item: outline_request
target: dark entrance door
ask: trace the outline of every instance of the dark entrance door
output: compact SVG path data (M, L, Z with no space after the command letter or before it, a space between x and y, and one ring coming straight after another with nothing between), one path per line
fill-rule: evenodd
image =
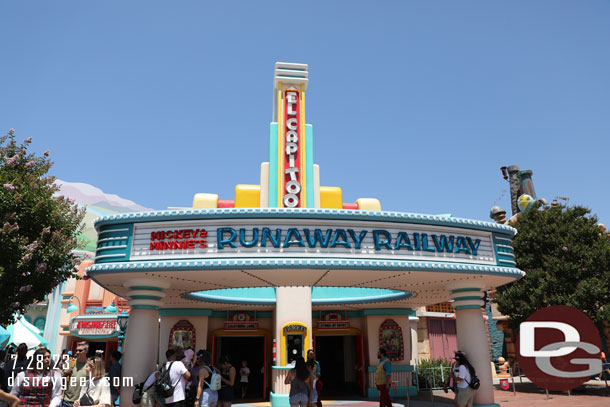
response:
M358 386L358 378L360 374L357 357L357 335L346 335L344 336L315 336L315 347L316 357L320 364L321 375L321 379L323 383L322 400L332 397L351 396L361 395Z
M220 356L229 355L232 365L236 368L235 391L235 398L234 403L239 403L241 395L240 380L240 371L242 360L247 360L247 365L250 370L250 374L248 378L248 387L246 399L264 399L264 369L263 371L265 352L265 340L264 336L223 336L225 337L218 337L215 365Z

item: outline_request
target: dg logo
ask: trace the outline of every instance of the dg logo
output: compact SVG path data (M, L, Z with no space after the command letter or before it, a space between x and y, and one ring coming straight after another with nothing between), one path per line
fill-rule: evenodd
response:
M549 306L534 313L525 322L521 323L517 340L517 358L522 372L534 383L540 387L554 391L566 391L577 387L587 381L589 377L600 373L602 369L600 333L592 321L584 314L575 308L566 306Z

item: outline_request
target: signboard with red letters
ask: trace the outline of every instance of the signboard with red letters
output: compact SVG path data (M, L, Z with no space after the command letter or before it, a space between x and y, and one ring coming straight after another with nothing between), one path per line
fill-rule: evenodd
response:
M71 322L70 329L71 333L77 336L87 337L90 336L108 336L116 334L118 330L116 319L112 319L75 319Z

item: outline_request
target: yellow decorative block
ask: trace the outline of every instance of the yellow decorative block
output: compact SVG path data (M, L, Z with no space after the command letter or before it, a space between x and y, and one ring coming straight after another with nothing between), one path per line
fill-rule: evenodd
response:
M356 200L356 204L358 205L358 210L362 210L381 211L381 205L379 200L374 198L360 198Z
M342 192L340 187L328 187L320 186L320 208L328 208L343 209Z
M235 208L260 208L260 185L251 185L241 184L235 186Z
M218 206L218 201L219 197L217 194L201 193L197 193L194 197L193 204L193 209L215 208L219 207Z

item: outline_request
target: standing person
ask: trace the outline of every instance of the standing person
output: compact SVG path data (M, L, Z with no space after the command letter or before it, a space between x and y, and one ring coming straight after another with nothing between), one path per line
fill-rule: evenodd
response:
M110 380L105 374L105 362L103 358L103 351L97 350L95 356L89 359L86 364L86 371L88 380L86 385L81 387L79 399L74 402L73 407L87 406L96 407L110 407L112 402Z
M190 368L187 365L187 368L191 375L186 387L186 395L185 400L186 406L191 407L194 403L196 398L198 385L199 381L199 371L203 365L202 357L200 357L202 350L197 353L196 359Z
M51 354L49 350L45 348L40 348L35 351L27 370L18 374L10 394L20 399L19 407L59 407L61 404L61 374L56 370L51 370Z
M81 378L85 378L87 375L86 369L87 355L89 348L88 342L79 342L75 350L76 357L72 360L69 368L63 371L63 374L66 378L66 388L64 393L61 407L73 407L74 402L80 397L81 387Z
M212 375L216 372L216 369L212 366L210 353L206 350L202 350L199 354L199 358L202 362L202 366L198 373L198 384L196 397L194 405L196 407L216 407L218 400L218 391L210 389L210 383Z
M391 363L387 357L387 353L384 348L380 348L377 355L379 362L376 370L375 377L376 386L380 394L380 399L379 403L380 407L392 407L391 400L389 394L389 389L391 385Z
M248 386L248 378L250 374L250 370L247 365L247 360L242 360L241 364L240 373L240 377L241 397L242 399L246 397Z
M321 379L321 372L320 363L315 358L315 354L313 349L309 349L307 353L307 363L314 375L316 379L314 384L314 388L316 392L316 400L314 401L317 407L322 407L321 396L321 392L323 387L323 383Z
M112 352L110 360L111 360L111 365L109 371L110 386L112 405L115 405L120 393L121 367L120 361L122 356L121 352L116 350ZM120 384L116 387L115 384Z
M165 398L165 403L166 407L184 407L186 381L190 379L190 374L183 363L179 360L177 360L178 354L174 349L168 349L166 352L166 357L168 361L165 364L164 369L169 370L170 376L170 380L174 389L172 396ZM184 357L183 352L180 358Z
M472 380L476 375L475 370L467 359L465 353L461 351L456 351L454 358L456 362L458 370L455 379L457 383L458 391L456 395L456 407L472 407L476 390L471 388L469 385Z
M5 365L2 385L2 389L7 392L11 392L11 386L9 386L9 378L13 378L11 380L13 383L17 375L21 372L25 371L28 365L29 361L27 357L28 346L24 343L20 343L17 348L16 357L8 360Z
M222 382L222 386L218 394L219 399L219 403L221 407L231 407L232 402L234 395L234 389L236 373L236 369L231 364L229 356L226 355L221 358L219 365L221 372Z
M303 357L299 355L295 362L295 367L288 372L285 379L285 384L290 384L289 403L291 407L307 407L311 405L312 385L312 378L313 376L308 369Z
M318 392L316 388L316 385L318 380L316 375L315 374L311 364L307 361L306 365L309 372L310 372L311 378L312 383L310 392L311 396L311 400L310 405L313 406L314 404L317 405L319 401L318 397Z

